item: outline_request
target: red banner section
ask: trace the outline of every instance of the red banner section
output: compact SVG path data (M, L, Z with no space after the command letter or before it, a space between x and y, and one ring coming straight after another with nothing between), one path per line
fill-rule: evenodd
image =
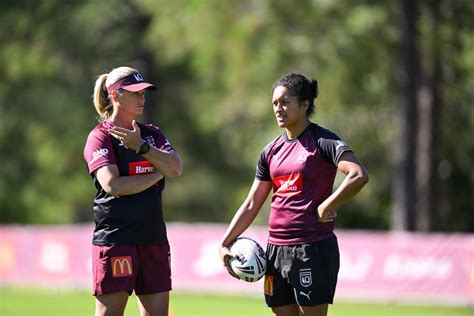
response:
M335 300L351 299L371 301L380 300L442 303L447 304L474 304L474 235L460 234L385 233L380 232L337 230L341 255L341 266ZM47 287L64 287L91 288L91 239L93 226L0 226L0 286L11 285L29 285ZM234 279L227 274L218 257L217 246L227 225L215 224L184 224L172 223L168 225L171 254L173 288L180 291L221 292L240 294L263 294L263 279L255 283L248 283ZM242 235L256 239L265 249L267 237L266 228L252 227ZM117 258L117 273L125 275L128 271L127 258Z

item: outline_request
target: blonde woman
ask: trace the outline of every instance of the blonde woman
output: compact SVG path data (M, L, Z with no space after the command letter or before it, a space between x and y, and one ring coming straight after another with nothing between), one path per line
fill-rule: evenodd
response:
M129 297L134 291L138 298L141 315L168 315L169 295L171 288L170 252L162 206L162 193L165 186L165 177L172 177L180 175L182 170L181 158L158 127L151 124L140 124L135 119L144 112L146 92L156 90L154 85L145 81L137 70L129 67L118 67L108 73L100 75L95 82L93 101L96 110L99 115L99 124L89 133L84 150L84 158L87 163L89 173L97 190L93 203L93 214L95 225L92 242L93 276L93 293L96 298L96 315L123 315Z

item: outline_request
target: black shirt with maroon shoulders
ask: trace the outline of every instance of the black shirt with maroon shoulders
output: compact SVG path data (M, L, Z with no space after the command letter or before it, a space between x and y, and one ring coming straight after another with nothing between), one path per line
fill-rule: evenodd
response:
M336 134L311 122L302 133L294 140L287 139L286 131L264 147L260 156L257 167L256 178L261 181L272 181L273 192L269 220L269 243L277 245L291 245L315 242L333 236L334 222L318 222L317 207L332 193L339 160L343 153L351 150Z
M111 164L117 165L121 176L138 176L155 172L154 166L142 156L124 146L108 133L108 129L114 125L111 121L105 121L94 128L88 136L84 151L84 158L87 163L88 169L97 190L93 203L93 214L95 225L93 236L93 244L101 246L106 245L131 245L168 244L166 228L163 216L162 201L162 192L165 186L165 178L162 179L144 191L135 194L119 196L110 195L102 188L95 174L100 167ZM170 151L174 150L158 127L147 125L139 124L142 138L155 147L163 150Z

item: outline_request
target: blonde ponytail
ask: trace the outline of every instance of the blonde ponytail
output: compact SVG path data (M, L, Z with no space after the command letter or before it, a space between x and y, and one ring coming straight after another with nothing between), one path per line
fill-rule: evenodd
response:
M112 115L113 111L113 107L112 100L110 100L109 95L107 88L108 87L117 81L131 74L139 73L137 69L125 66L121 66L112 70L108 73L100 75L95 82L93 98L93 102L96 110L99 115L98 122L102 122L106 120Z
M109 74L101 74L97 79L95 83L93 98L93 102L96 110L99 115L98 122L103 122L111 116L113 109L112 105L109 99L107 90L105 85L108 75Z

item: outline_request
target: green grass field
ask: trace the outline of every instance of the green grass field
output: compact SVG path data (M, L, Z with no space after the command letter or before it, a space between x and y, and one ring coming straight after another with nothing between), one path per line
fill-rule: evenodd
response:
M66 315L70 316L79 315L94 315L94 297L85 291L66 291L13 288L0 288L0 316L20 316L39 315L43 316ZM171 308L173 316L211 316L215 315L236 316L271 315L262 298L236 296L202 295L179 292L171 292ZM474 309L466 307L416 306L393 304L362 304L339 302L329 308L329 315L334 316L367 316L374 315L393 316L397 315L408 316L474 316ZM136 299L133 295L129 301L125 315L130 316L139 315Z

